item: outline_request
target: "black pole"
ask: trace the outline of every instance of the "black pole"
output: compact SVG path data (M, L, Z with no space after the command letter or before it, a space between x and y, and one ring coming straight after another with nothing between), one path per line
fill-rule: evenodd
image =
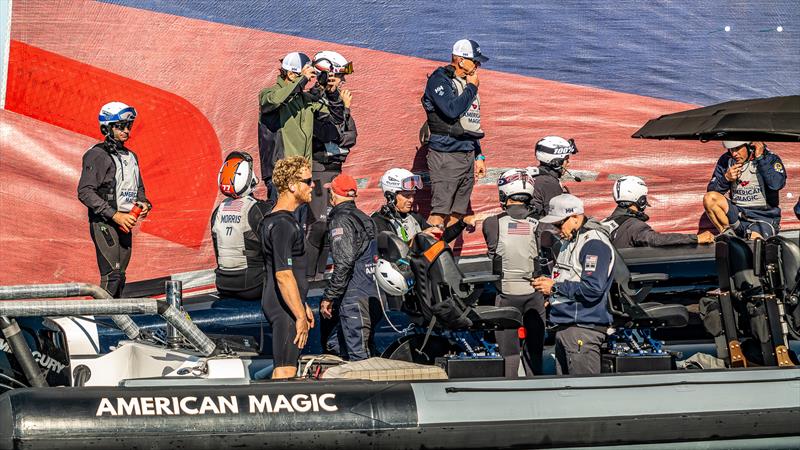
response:
M29 382L32 387L48 387L46 380L33 357L32 353L16 321L12 318L4 316L0 316L0 328L17 360L20 364L23 371Z

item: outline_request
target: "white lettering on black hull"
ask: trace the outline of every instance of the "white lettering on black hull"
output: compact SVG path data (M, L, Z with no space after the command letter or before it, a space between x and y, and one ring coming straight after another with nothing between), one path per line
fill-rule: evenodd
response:
M227 414L240 414L238 401L236 396L206 396L200 397L189 396L185 397L159 397L101 398L95 416L162 416L185 415ZM338 406L334 403L336 395L331 393L324 394L262 395L248 395L248 409L242 411L250 414L261 413L282 413L333 412L338 411Z

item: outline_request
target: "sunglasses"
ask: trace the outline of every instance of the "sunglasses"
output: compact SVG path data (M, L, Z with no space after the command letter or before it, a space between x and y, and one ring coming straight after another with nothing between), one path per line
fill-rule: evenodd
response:
M313 182L313 181L312 177L308 177L310 178L299 179L298 182L303 183L309 186L312 186Z
M133 121L119 121L121 122L116 122L112 124L112 128L120 130L131 130L133 125Z

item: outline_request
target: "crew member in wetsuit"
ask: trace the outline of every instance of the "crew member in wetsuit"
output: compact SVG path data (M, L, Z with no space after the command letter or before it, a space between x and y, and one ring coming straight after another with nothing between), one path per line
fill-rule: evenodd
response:
M635 176L623 176L615 181L612 191L612 195L618 206L603 223L609 227L612 244L618 249L637 247L653 247L679 245L712 244L715 238L711 232L705 231L699 234L667 233L660 233L654 230L646 223L649 217L644 211L650 205L647 200L648 188L644 181L640 178Z
M271 178L278 193L278 199L271 213L264 218L260 229L266 276L262 298L262 308L271 325L274 368L272 379L295 377L297 360L308 339L309 329L314 327L314 315L305 302L308 286L305 274L304 234L293 213L297 207L310 201L313 184L311 168L308 161L300 155L277 161Z
M571 155L577 154L578 150L573 140L568 140L558 136L546 136L538 141L535 148L535 155L539 163L539 167L529 167L527 172L535 178L535 188L531 205L534 217L538 219L547 214L547 208L551 199L559 195L570 192L561 182L561 178L567 170Z
M608 230L600 223L584 215L583 201L572 195L562 194L552 199L549 205L549 213L539 221L558 226L567 245L558 254L552 278L538 277L531 284L536 290L550 297L550 321L556 325L555 348L557 374L599 374L601 370L600 348L605 340L606 332L612 321L608 308L609 292L613 283L613 272L615 253L607 234Z
M124 145L129 138L137 114L134 108L120 102L111 102L103 106L99 113L100 130L105 137L104 141L93 146L83 155L81 175L77 191L79 200L88 208L90 234L95 246L97 261L101 277L100 285L115 298L121 297L126 282L126 270L130 260L132 247L132 228L147 216L153 205L146 197L137 156ZM138 218L130 212L136 204L142 209Z
M377 228L377 232L388 231L393 233L403 239L406 243L410 243L415 235L420 232L425 232L433 236L441 235L441 239L449 243L460 235L467 226L474 226L475 217L471 215L462 218L442 231L440 227L431 225L419 214L412 210L417 191L423 188L422 178L405 169L399 168L392 168L385 172L380 179L380 183L386 202L380 209L371 216Z
M222 297L231 297L248 300L260 300L262 296L265 267L260 238L259 229L262 221L272 208L273 202L258 200L251 194L258 181L253 169L253 159L248 153L234 151L227 156L220 170L218 178L219 189L226 197L214 211L211 218L211 230L217 264L215 272L217 293Z
M769 150L763 142L723 141L723 146L728 151L719 158L703 200L706 213L711 221L721 233L729 234L749 239L766 238L776 235L780 228L781 211L779 205L780 191L786 184L786 171L779 156Z
M503 213L487 218L483 223L483 233L488 249L488 255L493 263L493 272L503 277L497 284L498 292L495 303L499 307L515 307L522 313L525 332L525 344L523 348L523 365L527 375L542 374L542 356L546 317L544 296L531 286L531 280L537 276L539 251L536 237L538 221L530 216L531 212L529 205L534 189L534 180L525 169L512 169L502 174L498 179L498 190ZM503 330L494 332L500 352L505 359L505 373L507 378L517 378L520 361L520 343L517 330Z
M326 107L315 112L312 145L312 172L315 184L308 220L307 235L307 253L308 257L307 276L312 277L325 272L329 248L326 237L327 215L329 209L328 190L323 187L342 171L342 166L351 150L355 146L357 137L356 125L350 110L352 95L350 91L341 88L345 81L345 76L353 73L353 64L345 59L341 54L331 51L321 51L314 56L314 67L319 71L316 85L312 90Z
M356 207L357 185L352 177L344 173L337 176L328 186L332 207L328 221L328 230L332 257L334 264L333 273L324 292L320 307L320 315L328 320L338 313L338 322L327 342L327 350L335 353L347 360L356 361L369 358L373 353L372 339L375 326L380 319L381 307L378 301L374 272L377 255L376 230L373 222L369 217Z

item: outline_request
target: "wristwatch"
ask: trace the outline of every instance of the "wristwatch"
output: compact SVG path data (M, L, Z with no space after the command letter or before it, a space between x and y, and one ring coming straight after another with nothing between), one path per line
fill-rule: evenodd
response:
M475 156L475 160L478 160L485 161L486 157L482 154Z

